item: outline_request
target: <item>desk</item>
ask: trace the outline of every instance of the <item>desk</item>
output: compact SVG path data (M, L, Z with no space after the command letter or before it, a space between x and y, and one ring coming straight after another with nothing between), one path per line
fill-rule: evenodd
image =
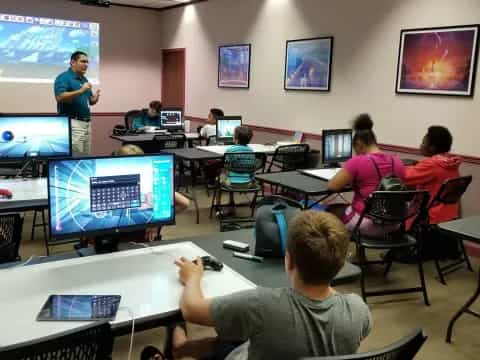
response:
M147 144L151 144L154 140L155 135L160 135L158 134L137 134L133 135L121 135L123 136L115 135L111 135L110 138L119 141L123 144L135 144L139 146ZM189 147L193 147L193 140L196 140L200 138L200 135L196 132L194 133L185 133L186 138L189 145Z
M256 178L259 182L281 187L302 194L304 202L304 208L310 208L312 207L329 196L333 194L332 192L327 189L328 182L324 180L303 174L296 171L291 171L287 172L283 172L269 173L256 175ZM321 199L317 199L312 205L308 203L310 196L321 196ZM347 192L352 191L348 188L347 188L341 192Z
M480 244L480 216L473 216L439 224L438 226L440 230L455 236L459 236L463 239L475 242ZM480 271L479 271L476 291L462 307L453 317L450 321L447 329L446 342L450 343L454 324L462 314L467 313L476 317L480 317L480 314L476 313L468 308L476 301L480 294Z
M150 248L140 248L141 244L120 244L120 248L127 251L104 255L95 255L93 248L82 249L84 258L71 259L76 253L33 259L29 266L0 270L0 285L12 287L11 282L15 281L14 294L0 293L0 314L5 321L17 314L22 304L28 303L28 314L22 314L21 324L16 324L7 338L0 338L0 343L15 341L20 337L32 336L32 332L43 335L64 330L62 323L38 323L33 320L47 296L46 292L55 293L62 291L116 293L123 294L121 306L131 306L135 316L135 328L139 331L163 325L182 319L177 305L180 294L177 271L173 265L172 246L183 245L184 255L190 258L207 253L213 255L226 265L227 276L207 271L204 283L207 296L215 296L243 289L253 288L252 282L262 286L275 287L288 286L288 280L285 274L283 259L265 259L264 264L232 257L232 251L222 249L222 241L229 239L249 243L253 250L253 230L247 229L239 231L214 234L175 240L154 242ZM338 284L358 279L361 271L357 266L347 263L336 277L333 283ZM119 311L117 318L112 324L112 330L116 336L128 334L131 329L127 312ZM168 301L156 306L154 300L168 297ZM77 322L63 325L64 326L79 326ZM162 260L161 253L165 253L166 265ZM22 293L14 302L10 298ZM177 249L175 256L183 255ZM111 281L115 282L115 286L109 287ZM2 307L6 301L8 307ZM13 262L10 266L19 265ZM35 329L29 329L33 324Z
M264 153L268 155L273 155L275 151L278 146L271 145L255 144L248 144L248 146L254 151L252 152L260 153ZM221 156L223 156L228 148L229 148L233 145L210 145L208 146L197 146L197 150L198 149L205 151L216 153Z
M4 188L10 190L13 195L11 199L0 199L0 213L11 212L19 212L33 210L40 210L48 208L47 180L44 178L38 178L36 179L10 179L0 180L0 188Z
M36 322L36 317L41 307L50 294L120 294L122 298L120 306L129 309L138 323L150 322L179 313L179 300L183 288L178 279L177 269L173 262L181 255L191 259L209 254L191 242L182 243L124 251L115 253L50 262L36 265L4 269L0 271L0 288L9 290L0 292L0 315L5 324L8 324L8 331L4 331L0 339L0 347L40 338L81 326L83 322ZM207 271L202 282L202 287L206 296L211 297L226 295L238 291L256 288L254 284L225 265L221 272ZM131 320L128 310L119 310L116 318L112 323L112 331L128 332L131 327Z

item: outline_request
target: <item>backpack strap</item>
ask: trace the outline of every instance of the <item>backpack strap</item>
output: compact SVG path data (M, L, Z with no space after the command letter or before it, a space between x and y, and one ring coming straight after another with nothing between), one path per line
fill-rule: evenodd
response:
M272 208L272 212L274 216L278 226L280 237L282 250L283 254L286 254L287 234L287 221L285 215L285 206L275 206Z
M379 181L381 181L383 177L381 174L380 170L377 164L371 156L368 156L369 160L370 159L374 166L376 171L379 178Z

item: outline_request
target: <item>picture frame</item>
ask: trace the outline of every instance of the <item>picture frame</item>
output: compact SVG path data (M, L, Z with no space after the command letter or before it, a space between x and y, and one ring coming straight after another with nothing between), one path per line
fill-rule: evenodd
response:
M333 52L333 45L334 39L332 35L327 37L318 37L305 39L287 40L286 45L284 80L284 90L290 90L317 91L330 92Z
M250 85L251 46L251 44L237 44L235 45L225 45L219 46L218 55L218 88L228 88L249 89Z
M478 37L480 24L473 25L463 25L427 28L407 29L401 30L398 57L395 91L399 94L439 95L473 97L475 84L478 54Z

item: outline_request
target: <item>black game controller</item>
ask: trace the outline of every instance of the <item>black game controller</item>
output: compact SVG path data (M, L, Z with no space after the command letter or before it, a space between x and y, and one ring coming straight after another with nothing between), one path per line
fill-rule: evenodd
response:
M203 256L201 258L203 265L204 269L206 270L221 271L223 267L223 264L218 260L210 256ZM196 260L192 261L196 264L197 262Z

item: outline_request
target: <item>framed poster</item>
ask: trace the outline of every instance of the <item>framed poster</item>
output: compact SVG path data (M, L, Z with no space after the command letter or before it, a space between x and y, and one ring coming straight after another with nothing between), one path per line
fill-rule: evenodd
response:
M478 35L479 25L470 25L466 26L458 26L417 29L407 29L401 31L397 70L396 93L468 96L473 96L477 60L478 44Z
M243 44L241 45L228 45L219 47L218 74L218 88L249 88L250 80L250 70L251 48L251 44Z
M332 59L333 37L320 37L316 38L295 40L288 40L286 44L286 54L284 80L284 88L287 90L299 90L326 91L330 90L331 67Z

